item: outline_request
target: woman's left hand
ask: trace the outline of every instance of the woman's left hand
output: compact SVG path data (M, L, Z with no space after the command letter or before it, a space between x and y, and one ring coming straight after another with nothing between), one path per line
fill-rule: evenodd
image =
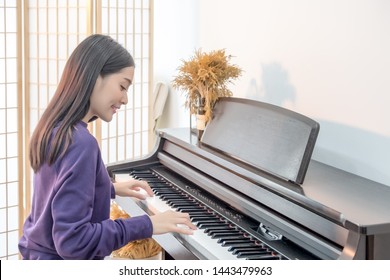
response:
M115 190L116 195L129 197L133 197L144 200L145 199L149 196L153 196L154 195L152 190L147 182L145 181L138 180L134 179L130 179L130 180L118 182L113 183Z

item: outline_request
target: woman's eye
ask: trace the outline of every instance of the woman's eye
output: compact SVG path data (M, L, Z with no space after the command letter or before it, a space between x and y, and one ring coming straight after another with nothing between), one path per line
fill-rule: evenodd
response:
M123 91L127 91L125 87L121 86L121 90Z

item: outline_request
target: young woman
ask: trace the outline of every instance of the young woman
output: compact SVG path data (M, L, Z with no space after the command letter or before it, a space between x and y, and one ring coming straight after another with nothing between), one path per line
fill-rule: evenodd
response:
M108 36L100 35L92 35L79 44L70 57L66 65L56 92L38 123L30 141L30 160L34 175L34 190L31 212L25 222L22 236L19 242L19 250L24 259L102 259L113 251L132 241L168 232L176 232L184 234L191 234L195 227L190 221L188 214L169 211L149 217L145 215L128 219L109 220L110 201L115 195L142 198L146 197L140 190L144 190L151 197L153 194L147 182L135 180L117 183L111 183L96 140L87 129L87 123L99 118L107 122L111 121L117 110L128 101L127 92L133 81L134 73L134 60L125 48Z

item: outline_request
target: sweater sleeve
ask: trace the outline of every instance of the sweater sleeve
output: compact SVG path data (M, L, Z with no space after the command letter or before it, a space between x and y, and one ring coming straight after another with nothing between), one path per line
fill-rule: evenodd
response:
M101 161L99 148L96 143L87 138L81 138L72 144L64 157L57 165L56 193L52 204L53 226L52 233L57 252L65 259L87 259L100 258L108 255L115 250L134 240L152 237L152 225L148 215L122 220L113 221L109 219L109 201L113 193L113 187L107 174L107 180L96 180L100 172L106 172L105 168Z
M111 197L113 200L116 196L116 194L115 189L113 184L111 182Z

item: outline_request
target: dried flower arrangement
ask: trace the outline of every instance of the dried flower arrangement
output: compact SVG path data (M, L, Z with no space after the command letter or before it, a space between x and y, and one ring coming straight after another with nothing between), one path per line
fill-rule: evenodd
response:
M241 68L238 67L229 63L232 56L225 54L225 50L217 50L209 52L202 52L200 49L195 51L194 55L189 61L182 60L183 64L178 69L178 74L174 79L172 83L173 88L185 91L186 97L185 107L189 109L191 114L196 114L200 103L204 101L205 121L208 122L212 116L212 110L215 103L220 97L228 97L232 96L232 92L227 87L232 80L238 78L242 72Z

